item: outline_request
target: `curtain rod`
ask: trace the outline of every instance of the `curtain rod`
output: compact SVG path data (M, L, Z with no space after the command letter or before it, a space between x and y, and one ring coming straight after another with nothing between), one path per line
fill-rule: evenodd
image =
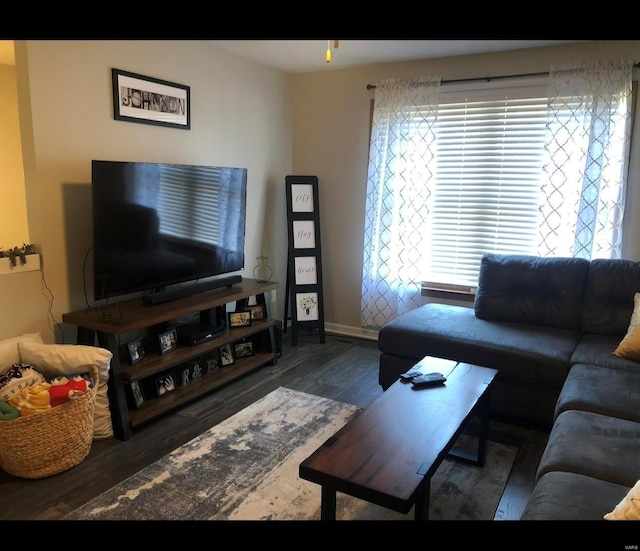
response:
M542 76L549 75L549 72L541 72L537 73L529 73L513 75L506 75L487 77L477 77L461 79L445 80L441 81L441 84L454 83L468 82L479 81L487 81L510 78L518 78L527 77ZM367 84L367 90L376 89L376 85ZM635 68L640 68L640 63L634 63L633 66Z

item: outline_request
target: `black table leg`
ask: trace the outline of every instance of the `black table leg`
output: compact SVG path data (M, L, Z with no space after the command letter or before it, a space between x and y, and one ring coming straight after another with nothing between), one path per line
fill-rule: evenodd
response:
M336 520L336 491L326 485L321 485L321 520Z
M415 520L429 520L430 496L430 478L426 478L422 484L421 490L417 500L415 504Z

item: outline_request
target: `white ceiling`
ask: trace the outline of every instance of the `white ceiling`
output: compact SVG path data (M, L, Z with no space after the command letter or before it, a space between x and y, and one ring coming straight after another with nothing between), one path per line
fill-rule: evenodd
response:
M338 69L376 63L419 60L469 54L485 53L579 42L581 40L340 40L338 49L334 48L334 41L331 40L332 63L325 62L326 40L209 40L209 44L220 47L230 52L287 72L296 73ZM0 64L15 65L14 45L12 40L0 40Z
M377 63L420 60L460 55L484 53L549 46L584 41L578 40L340 40L338 49L334 48L333 38L330 42L331 48L332 60L329 64L324 60L328 40L213 40L207 42L236 54L287 72L295 73L337 69Z

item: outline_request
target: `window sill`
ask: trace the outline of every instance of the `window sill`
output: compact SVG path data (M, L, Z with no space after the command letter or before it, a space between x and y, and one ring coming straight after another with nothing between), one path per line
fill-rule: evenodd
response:
M26 256L27 263L22 264L18 258L16 266L11 266L10 258L6 257L0 258L0 275L21 273L35 271L39 271L41 266L39 254L32 254Z
M437 283L423 282L421 289L421 296L425 297L472 302L475 300L475 288L464 286L441 284Z

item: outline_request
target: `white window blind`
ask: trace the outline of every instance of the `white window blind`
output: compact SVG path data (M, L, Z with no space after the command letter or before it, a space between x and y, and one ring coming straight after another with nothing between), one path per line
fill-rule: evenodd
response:
M541 178L543 169L547 96L546 81L526 84L484 83L481 89L465 90L459 85L449 87L441 95L435 128L436 140L435 187L430 198L425 260L425 281L475 287L482 255L487 252L519 254L535 254L538 224Z

